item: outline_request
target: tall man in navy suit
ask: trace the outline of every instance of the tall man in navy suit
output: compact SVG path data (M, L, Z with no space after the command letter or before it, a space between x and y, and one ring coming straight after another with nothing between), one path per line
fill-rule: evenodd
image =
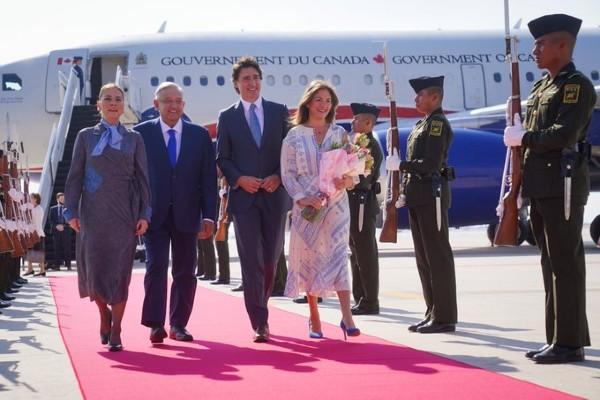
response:
M254 342L266 342L269 338L268 313L267 303L272 290L277 262L282 250L286 211L291 207L291 200L281 184L280 173L280 157L282 141L288 132L288 111L285 105L264 100L260 95L262 72L256 60L250 57L241 57L233 67L232 78L234 88L242 99L219 113L217 132L217 162L230 185L229 212L233 219L242 272L245 304L254 333Z
M144 282L145 292L142 314L142 324L151 328L150 339L152 343L162 343L167 334L164 328L167 299L167 273L169 262L169 250L172 250L172 278L169 313L170 330L169 337L181 341L191 341L194 337L185 329L192 310L197 282L194 271L197 259L196 248L197 238L205 238L211 235L214 228L217 195L215 153L208 131L200 126L189 123L182 119L185 104L182 89L174 83L166 82L157 87L154 103L161 116L137 125L134 129L140 133L144 141L147 153L152 199L152 214L150 226L146 234L147 266Z

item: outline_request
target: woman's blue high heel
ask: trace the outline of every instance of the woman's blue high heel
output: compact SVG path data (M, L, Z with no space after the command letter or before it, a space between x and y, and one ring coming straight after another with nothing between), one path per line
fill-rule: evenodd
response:
M310 320L308 321L309 331L309 337L313 339L319 339L323 338L323 334L322 332L314 331L312 329L312 324Z
M344 335L344 339L347 340L347 336L359 336L361 333L359 328L347 328L343 320L340 323L340 327L342 330Z

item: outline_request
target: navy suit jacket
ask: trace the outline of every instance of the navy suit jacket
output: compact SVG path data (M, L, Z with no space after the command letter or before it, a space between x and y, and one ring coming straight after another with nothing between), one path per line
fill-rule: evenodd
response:
M282 213L291 208L291 199L281 184L274 193L267 193L261 190L254 194L249 193L240 187L234 188L239 176L252 176L260 178L265 178L274 174L280 176L280 158L282 142L289 129L288 119L289 115L286 105L263 100L264 125L260 148L256 145L244 113L243 103L239 101L228 108L220 112L217 127L217 162L224 174L231 187L229 198L228 210L233 213L246 210L253 204L257 195L264 193L270 204L272 211L277 214Z
M144 141L148 160L148 167L152 198L152 215L150 229L156 229L162 225L167 217L171 204L176 229L182 232L192 233L199 232L202 219L210 219L215 221L216 209L217 187L215 156L214 147L207 130L200 126L182 120L182 128L180 152L175 168L171 166L159 118L141 123L133 128L141 134Z

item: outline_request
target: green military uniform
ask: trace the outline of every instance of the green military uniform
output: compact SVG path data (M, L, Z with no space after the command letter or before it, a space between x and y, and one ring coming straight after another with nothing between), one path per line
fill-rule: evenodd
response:
M527 101L527 108L522 145L525 149L524 157L522 194L531 200L530 218L534 235L542 254L541 260L546 298L546 343L572 347L590 346L590 342L585 307L586 296L585 285L585 263L582 230L584 209L589 193L589 175L587 159L582 152L596 97L593 85L583 74L577 71L573 63L569 63L553 78L547 76L536 82ZM562 167L569 156L574 160L573 164L570 217L566 221L564 207L564 181Z
M350 211L350 234L351 266L353 282L352 289L354 299L360 309L379 312L378 292L379 288L379 273L378 250L375 232L376 217L380 209L376 196L378 187L379 170L384 156L379 145L371 132L366 134L369 139L368 148L374 160L374 164L371 172L368 176L360 175L360 181L353 189L348 191ZM364 207L363 224L359 232L359 216L361 203Z
M455 271L453 256L448 237L448 211L451 201L451 195L448 181L443 173L447 166L448 153L453 137L453 132L440 107L416 124L408 139L406 160L401 162L400 170L405 172L403 191L408 208L410 226L415 248L415 255L427 308L425 318L442 324L455 324L457 320L457 313ZM437 229L436 214L436 200L434 196L433 182L436 174L441 174L441 230Z

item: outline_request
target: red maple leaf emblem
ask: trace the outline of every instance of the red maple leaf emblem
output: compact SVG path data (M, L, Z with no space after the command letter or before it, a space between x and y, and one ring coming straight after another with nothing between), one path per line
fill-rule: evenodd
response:
M379 54L377 54L374 58L373 56L373 61L378 64L380 64L384 62L384 58L383 55Z

